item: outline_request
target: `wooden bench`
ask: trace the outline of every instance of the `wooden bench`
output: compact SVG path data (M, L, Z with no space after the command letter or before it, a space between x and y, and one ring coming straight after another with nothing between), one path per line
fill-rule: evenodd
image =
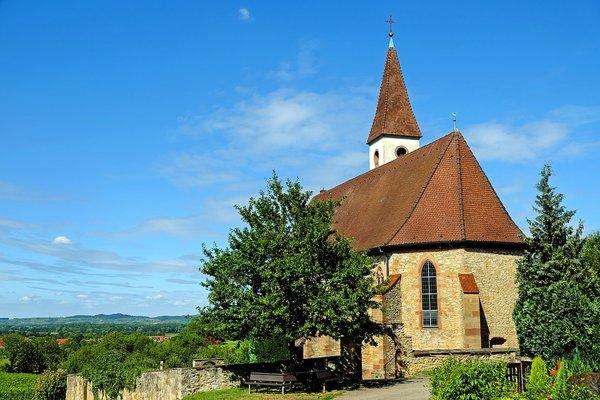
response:
M315 371L313 374L313 379L318 383L322 385L322 392L326 392L327 387L327 383L336 382L337 384L338 379L337 377L332 371L328 370L318 370L320 371Z
M300 387L302 384L293 373L276 373L254 372L250 372L250 378L246 382L250 394L252 385L259 386L281 387L281 393L284 394L286 389L290 390L295 387Z

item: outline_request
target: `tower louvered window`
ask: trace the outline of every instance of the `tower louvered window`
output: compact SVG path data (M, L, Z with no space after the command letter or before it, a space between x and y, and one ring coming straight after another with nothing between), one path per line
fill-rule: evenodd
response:
M434 266L430 261L426 261L422 268L421 275L422 301L422 327L438 327L438 311L437 288L436 271Z

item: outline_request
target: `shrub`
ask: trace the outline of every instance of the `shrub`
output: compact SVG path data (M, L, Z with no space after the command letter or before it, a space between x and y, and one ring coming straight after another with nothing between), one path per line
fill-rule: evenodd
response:
M549 375L547 366L543 359L539 357L535 357L532 364L531 371L527 379L526 386L528 398L533 399L545 399L550 395L551 387L551 379Z
M506 379L506 364L502 362L482 362L478 361L460 362L454 359L449 359L443 363L441 367L435 369L431 374L432 399L437 400L469 400L473 399L484 400L492 400L504 397L508 397L515 389L511 383Z
M271 339L272 340L252 341L250 343L250 362L271 362L290 359L289 349L283 340Z
M221 344L211 345L201 348L196 355L197 358L219 358L224 360L228 364L233 364L246 363L250 362L250 345L248 341L228 341Z
M35 389L35 400L64 400L66 395L67 383L66 372L62 370L55 371L47 371L39 376Z

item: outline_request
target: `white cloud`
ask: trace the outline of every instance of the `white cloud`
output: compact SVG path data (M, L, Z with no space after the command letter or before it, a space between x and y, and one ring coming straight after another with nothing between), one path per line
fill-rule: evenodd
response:
M157 294L145 296L147 300L151 300L155 301L164 299L165 297L165 295L161 293L157 293Z
M130 236L152 234L166 234L185 237L197 235L201 232L199 220L199 216L182 217L168 217L152 218L145 221L133 228L116 234L116 236Z
M250 21L251 19L251 15L249 9L245 7L242 7L238 9L238 19L244 21Z
M583 143L574 135L575 131L583 125L600 120L600 107L579 107L569 106L550 112L544 119L515 123L489 122L469 126L464 132L479 159L514 163L526 161L541 157L548 158L555 152L565 155L579 154L587 147L597 147L598 143Z
M27 295L22 297L18 300L22 303L26 303L33 302L39 300L40 297L36 295Z
M77 299L84 300L89 298L89 296L84 294L79 294L75 296Z
M315 64L315 59L314 52L316 48L316 42L312 41L305 42L300 45L300 49L294 61L287 61L281 62L277 69L274 70L267 73L267 77L280 81L289 81L313 75L317 72Z
M158 172L180 187L202 187L213 184L230 185L239 199L254 193L264 182L256 176L264 176L274 169L280 172L282 177L286 177L286 169L307 178L302 181L309 188L327 187L363 171L367 162L367 152L364 142L372 116L376 88L348 88L344 90L321 92L304 90L278 89L262 94L256 93L228 107L224 107L209 113L189 117L182 120L182 130L183 135L205 138L210 135L217 139L211 141L213 148L203 146L199 149L169 155L158 167Z
M53 239L52 243L56 245L68 245L72 244L72 242L68 237L64 236L58 236Z

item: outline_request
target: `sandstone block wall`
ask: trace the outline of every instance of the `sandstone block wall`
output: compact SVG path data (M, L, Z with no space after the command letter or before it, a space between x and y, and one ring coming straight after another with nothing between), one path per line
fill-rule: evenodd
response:
M462 361L473 360L484 361L496 361L515 362L519 360L516 351L508 351L505 353L491 353L487 354L483 353L479 354L466 352L462 354L457 353L423 355L418 356L408 357L405 362L405 376L410 377L421 375L426 372L430 371L440 366L443 362L449 358L453 358Z
M120 400L180 400L187 395L210 390L232 387L238 385L239 381L232 373L220 368L214 368L199 370L188 368L179 368L143 373L138 380L135 391L126 390ZM91 384L83 378L76 375L69 375L67 379L67 391L66 400L95 400ZM99 400L108 400L104 395L100 394Z
M309 338L304 345L303 350L303 358L307 359L314 358L340 356L340 342L335 340L330 337L326 336L321 336L317 337Z
M519 251L505 251L493 249L443 249L437 250L398 252L391 255L389 259L389 274L401 274L401 319L405 334L412 338L412 349L417 350L444 349L459 349L474 345L472 340L465 340L465 301L458 278L458 273L472 273L480 290L480 299L484 317L490 337L504 338L505 342L501 346L507 348L519 347L512 315L517 296L517 289L515 280L517 263L521 255ZM436 269L438 296L438 328L423 328L421 320L421 268L426 260L431 260ZM383 257L379 264L385 270ZM387 316L389 320L397 317Z

